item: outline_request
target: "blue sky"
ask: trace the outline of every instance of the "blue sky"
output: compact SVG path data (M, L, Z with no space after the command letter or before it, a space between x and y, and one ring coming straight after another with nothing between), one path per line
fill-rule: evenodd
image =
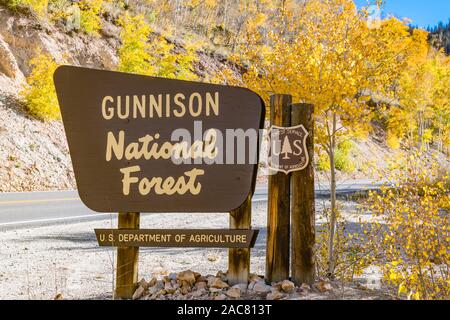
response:
M425 28L429 25L432 26L437 25L439 21L448 22L450 18L450 0L384 0L385 4L382 9L383 15L388 14L392 14L399 18L403 18L406 17L412 19L412 24L420 27ZM367 5L368 1L366 0L354 0L357 5L360 6Z

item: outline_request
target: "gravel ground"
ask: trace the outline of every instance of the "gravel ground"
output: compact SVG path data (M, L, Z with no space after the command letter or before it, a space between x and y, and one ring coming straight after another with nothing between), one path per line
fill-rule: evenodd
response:
M51 299L61 293L65 299L112 299L114 279L115 248L100 248L97 243L93 228L117 228L117 223L114 214L110 219L25 229L8 230L0 232L0 299ZM177 248L140 248L139 276L148 280L154 276L160 278L172 272L179 272L189 269L205 275L215 274L220 270L225 271L227 266L227 249ZM141 228L222 228L228 225L228 214L194 214L181 213L177 214L150 214L141 216ZM251 272L264 275L266 230L266 202L260 202L253 205L253 227L261 230L251 257ZM335 288L327 293L314 292L303 299L385 299L390 297L377 291L359 290L355 284L346 285L344 290ZM345 203L350 208L355 207L355 203ZM350 220L358 220L356 216L349 216ZM318 203L318 211L323 204Z

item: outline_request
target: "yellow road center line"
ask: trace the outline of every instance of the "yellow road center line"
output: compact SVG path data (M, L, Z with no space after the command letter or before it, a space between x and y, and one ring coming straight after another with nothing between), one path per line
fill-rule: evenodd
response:
M60 198L58 199L44 199L26 200L22 200L4 201L0 201L0 205L23 204L28 203L38 203L53 202L66 201L70 201L81 200L78 198Z

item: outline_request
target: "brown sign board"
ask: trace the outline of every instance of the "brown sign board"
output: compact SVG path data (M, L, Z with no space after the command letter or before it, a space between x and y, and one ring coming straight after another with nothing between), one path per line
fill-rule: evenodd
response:
M173 229L168 230L160 229L95 229L97 240L100 246L129 247L197 247L220 248L250 248L254 246L259 230L220 229L213 230L207 229L197 229L185 230L181 229L177 230Z
M288 174L291 172L300 171L306 168L309 162L309 157L306 145L306 139L308 135L308 132L303 125L300 125L292 127L279 127L274 125L270 127L269 136L270 145L269 149L268 165L271 170Z
M55 71L54 80L80 197L86 206L97 212L228 212L239 207L254 190L258 161L239 161L238 157L242 156L242 150L237 150L239 137L225 134L228 130L245 132L262 128L265 108L262 99L252 91L243 88L161 78L67 66L61 66ZM249 151L254 147L257 159L260 140L257 134L257 140L252 141L244 136L244 143ZM222 133L227 147L217 153L218 137L215 132ZM174 139L174 133L178 130L177 134L188 133L192 139L188 141L178 138ZM184 162L176 164L171 157L176 153ZM229 147L233 139L237 145ZM206 135L212 131L214 135Z

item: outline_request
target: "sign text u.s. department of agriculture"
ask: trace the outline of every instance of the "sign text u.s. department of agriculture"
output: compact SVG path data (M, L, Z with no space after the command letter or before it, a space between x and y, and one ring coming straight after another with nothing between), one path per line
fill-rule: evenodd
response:
M184 230L138 229L95 229L96 236L100 246L135 247L200 247L233 248L248 248L253 247L258 234L258 230L232 230L228 229L214 230L205 230L201 229L189 230Z

